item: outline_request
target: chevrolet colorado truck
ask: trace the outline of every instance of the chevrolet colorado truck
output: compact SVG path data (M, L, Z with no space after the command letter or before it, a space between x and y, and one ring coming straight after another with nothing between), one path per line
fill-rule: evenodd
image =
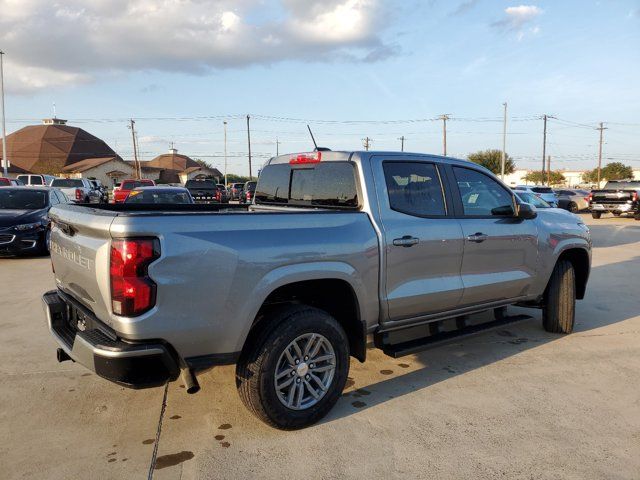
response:
M52 208L51 255L57 289L42 296L46 318L57 345L58 361L74 360L108 380L132 388L160 386L181 376L189 394L199 389L196 373L217 365L235 364L237 391L248 409L267 424L280 429L298 429L319 421L334 405L344 389L351 357L365 361L370 335L375 346L394 358L415 352L439 342L501 326L517 317L505 315L505 306L514 304L542 309L543 326L548 332L569 333L573 330L576 299L583 299L590 271L591 245L589 230L576 215L557 209L540 210L518 200L510 189L487 170L467 161L422 154L383 152L338 152L322 150L274 157L262 168L252 205L63 205ZM468 322L470 314L494 309L495 317L483 324Z
M605 184L604 189L598 190L592 190L588 198L593 219L599 219L603 213L611 212L615 216L619 216L623 214L634 216L636 220L640 220L640 180L619 180L615 181L609 181Z

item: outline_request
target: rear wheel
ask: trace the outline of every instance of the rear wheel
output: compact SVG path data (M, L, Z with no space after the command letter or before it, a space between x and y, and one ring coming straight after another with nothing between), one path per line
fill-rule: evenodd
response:
M578 205L574 202L570 202L568 206L568 210L573 213L578 213L579 211Z
M556 264L546 289L545 294L545 302L543 310L543 326L546 331L554 333L571 333L573 329L575 317L575 303L576 299L575 278L575 272L572 263L565 260L561 260Z
M602 212L592 212L592 218L596 219L600 219L602 214Z
M613 212L613 215L616 217L620 217L621 215L621 213L619 212Z
M347 336L339 323L325 311L305 306L296 306L275 311L263 320L268 328L262 328L260 333L253 339L251 346L244 351L236 367L236 384L241 398L246 407L262 421L273 427L286 430L298 429L314 424L326 415L338 400L344 387L349 369L349 353Z

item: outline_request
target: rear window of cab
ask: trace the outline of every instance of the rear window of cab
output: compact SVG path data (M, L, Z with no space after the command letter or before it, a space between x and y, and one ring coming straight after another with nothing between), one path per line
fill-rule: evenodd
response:
M275 164L266 166L261 173L258 182L255 193L255 204L262 204L352 209L359 208L355 168L353 162L341 161L332 161L310 165Z

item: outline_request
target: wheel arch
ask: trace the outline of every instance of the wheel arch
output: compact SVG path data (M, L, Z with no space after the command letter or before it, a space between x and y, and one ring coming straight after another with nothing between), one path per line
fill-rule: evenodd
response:
M270 321L269 312L290 305L306 305L318 308L325 311L337 320L344 329L349 341L349 354L364 363L366 357L367 326L362 317L362 311L357 292L352 283L340 276L330 276L322 278L310 278L302 280L297 279L289 282L280 282L269 291L260 304L244 340L242 350L248 348L263 329L267 327Z

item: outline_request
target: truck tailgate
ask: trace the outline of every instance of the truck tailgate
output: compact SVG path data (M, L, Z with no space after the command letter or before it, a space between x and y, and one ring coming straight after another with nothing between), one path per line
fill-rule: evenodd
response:
M88 308L98 317L107 321L110 317L110 295L109 272L110 226L115 217L114 212L102 211L80 206L65 205L51 209L50 214L52 221L51 244L51 258L58 288L69 294Z

